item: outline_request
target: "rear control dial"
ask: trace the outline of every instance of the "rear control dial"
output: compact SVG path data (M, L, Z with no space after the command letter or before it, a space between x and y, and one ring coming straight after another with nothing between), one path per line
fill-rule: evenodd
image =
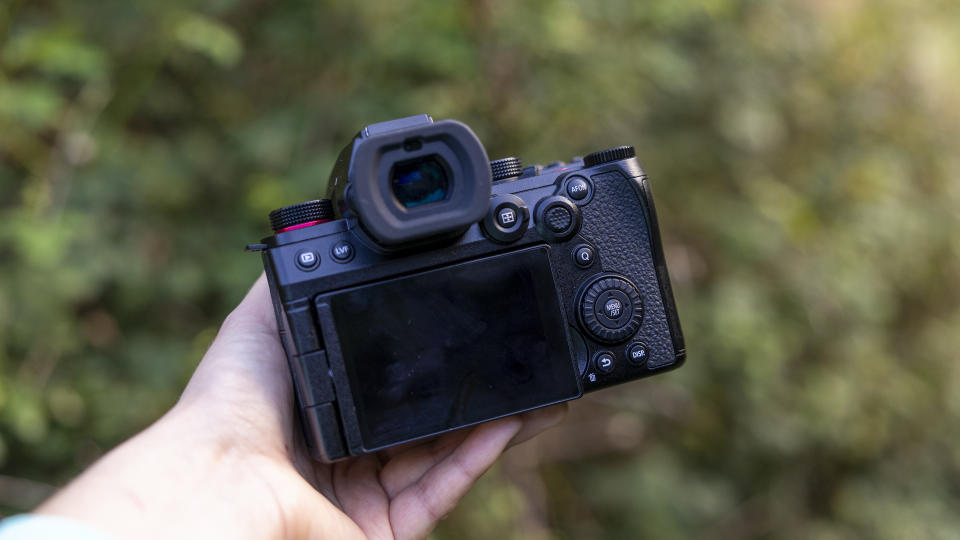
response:
M578 317L584 329L600 342L612 344L622 342L633 336L641 325L643 311L641 298L635 286L624 278L614 275L605 275L597 278L584 287L578 302Z
M587 155L584 159L584 163L586 167L592 167L606 163L612 162L635 157L636 153L634 147L630 146L620 146L596 152Z

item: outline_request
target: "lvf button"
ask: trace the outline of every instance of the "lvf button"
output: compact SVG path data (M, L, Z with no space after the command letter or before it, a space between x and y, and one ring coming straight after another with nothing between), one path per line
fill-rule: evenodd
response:
M296 255L296 264L301 270L310 271L316 268L320 262L320 257L315 251L309 250L301 250Z
M330 252L333 259L338 262L343 263L350 261L354 257L355 250L353 246L349 241L342 240L335 243L332 247Z
M632 344L627 348L626 355L631 364L641 366L645 364L648 358L648 350L644 343L637 342Z
M574 250L574 261L580 268L588 268L594 263L595 255L594 249L590 246L586 245L578 245Z
M597 370L605 374L611 373L615 367L615 358L610 352L601 352L593 359Z

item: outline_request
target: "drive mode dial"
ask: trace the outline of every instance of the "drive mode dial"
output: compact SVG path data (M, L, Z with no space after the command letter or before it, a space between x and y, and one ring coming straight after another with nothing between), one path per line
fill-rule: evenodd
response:
M641 325L643 309L640 294L631 282L619 276L608 274L597 278L584 287L578 302L578 317L584 329L600 342L613 344L627 340L635 334Z

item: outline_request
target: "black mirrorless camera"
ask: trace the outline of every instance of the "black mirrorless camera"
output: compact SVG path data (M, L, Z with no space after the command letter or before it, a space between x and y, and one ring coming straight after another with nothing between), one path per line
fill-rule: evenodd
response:
M282 340L293 378L306 440L317 460L337 460L579 397L584 393L655 374L682 365L685 349L664 259L650 186L632 147L610 148L569 162L523 168L516 157L490 161L478 137L463 123L421 115L365 126L340 154L330 177L327 197L275 210L269 215L274 234L248 248L262 252Z

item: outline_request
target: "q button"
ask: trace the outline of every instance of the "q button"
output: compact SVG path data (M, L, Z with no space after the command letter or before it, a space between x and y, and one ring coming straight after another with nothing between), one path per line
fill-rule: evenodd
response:
M573 254L574 261L580 268L588 268L594 263L595 257L595 251L591 246L584 244L574 247Z

